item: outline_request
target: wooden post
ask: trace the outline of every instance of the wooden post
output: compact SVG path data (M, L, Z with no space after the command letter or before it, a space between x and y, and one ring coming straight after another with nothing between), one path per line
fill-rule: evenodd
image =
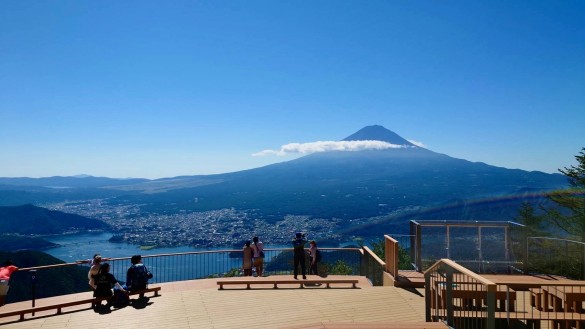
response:
M447 323L450 327L454 327L454 313L453 296L453 270L451 267L447 267L446 270L446 297L447 319Z
M431 312L431 298L434 296L431 296L431 290L430 285L431 287L430 273L425 273L424 277L425 279L425 320L426 322L430 322L432 321Z
M486 299L487 308L486 329L495 329L495 317L496 303L495 296L497 288L498 287L494 284L492 285L488 285L487 288L487 301Z

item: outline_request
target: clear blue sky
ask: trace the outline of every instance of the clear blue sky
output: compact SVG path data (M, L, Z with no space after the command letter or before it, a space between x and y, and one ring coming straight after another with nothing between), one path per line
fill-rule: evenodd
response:
M457 157L504 167L549 172L574 164L574 157L585 145L585 1L579 1L150 1L0 1L0 177L91 174L95 176L155 178L236 171L291 159L295 156L251 156L265 149L277 150L286 143L340 140L367 125L379 124L434 151Z

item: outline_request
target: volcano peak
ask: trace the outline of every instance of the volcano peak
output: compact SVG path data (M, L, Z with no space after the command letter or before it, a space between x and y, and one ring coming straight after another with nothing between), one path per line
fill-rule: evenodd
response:
M372 126L367 126L361 129L355 133L342 140L344 141L371 140L382 141L387 142L393 144L400 145L415 146L415 145L393 132L380 125L370 125Z

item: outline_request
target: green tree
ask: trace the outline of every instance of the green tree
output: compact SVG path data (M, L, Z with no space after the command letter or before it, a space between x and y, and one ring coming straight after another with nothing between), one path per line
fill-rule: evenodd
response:
M550 194L548 197L560 207L555 208L546 209L546 218L573 238L580 240L585 242L585 146L579 155L575 156L578 163L577 166L566 167L558 170L568 178L570 186L571 187L565 190L556 191Z
M377 241L373 241L371 242L372 248L372 250L380 259L385 260L385 241L383 240L379 240Z
M351 275L353 271L352 270L351 266L350 266L345 262L342 260L337 260L337 262L330 267L329 273L333 275Z
M542 227L543 217L535 214L535 210L530 202L523 202L519 211L517 219L518 221L526 226L525 233L525 237L531 236L542 235L544 234Z
M407 270L412 268L412 260L408 251L405 249L399 246L398 253L399 269ZM372 251L381 259L385 261L385 240L380 240L371 242L372 247Z

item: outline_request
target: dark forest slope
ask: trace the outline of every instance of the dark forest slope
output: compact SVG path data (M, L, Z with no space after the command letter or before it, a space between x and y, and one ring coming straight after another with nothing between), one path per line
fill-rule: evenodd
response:
M0 207L0 232L6 232L25 235L32 234L39 235L60 234L66 232L108 229L108 225L101 221L73 214L64 213L30 205L24 205L22 206L16 206Z

